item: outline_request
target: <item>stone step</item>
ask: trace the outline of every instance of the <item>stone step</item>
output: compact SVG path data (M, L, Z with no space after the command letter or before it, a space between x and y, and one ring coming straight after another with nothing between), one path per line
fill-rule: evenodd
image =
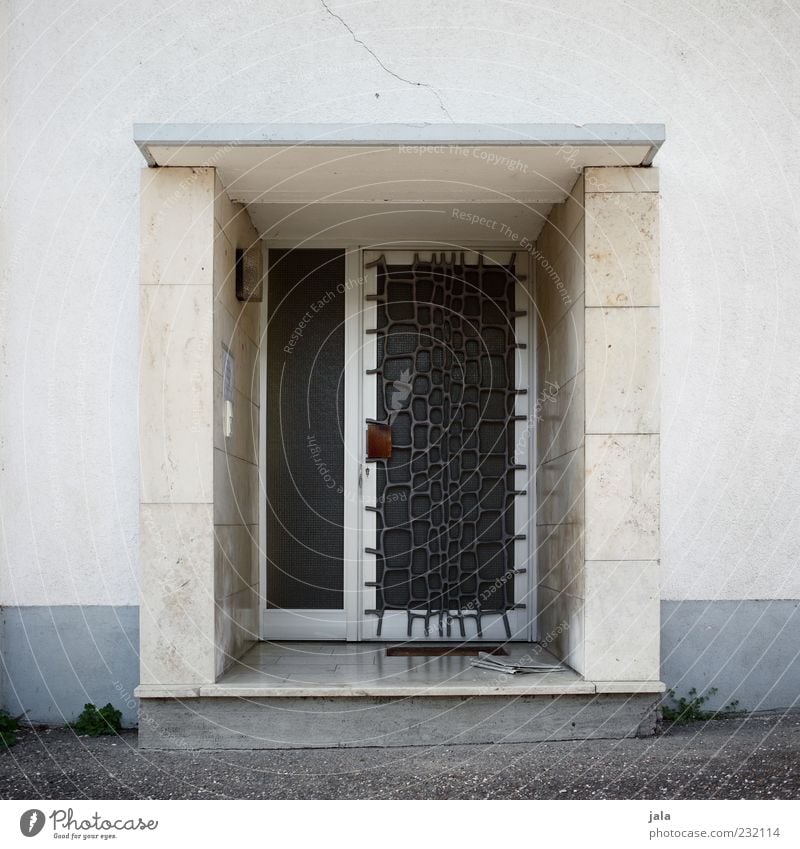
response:
M562 740L609 739L650 735L655 732L659 695L654 693L510 696L441 696L393 698L371 696L250 698L206 697L185 699L143 698L140 703L139 746L148 749L267 749L418 746L512 742L527 743Z

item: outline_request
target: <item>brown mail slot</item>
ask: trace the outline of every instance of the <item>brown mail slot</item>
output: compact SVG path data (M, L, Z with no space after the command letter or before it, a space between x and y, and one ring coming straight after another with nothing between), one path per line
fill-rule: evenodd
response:
M367 422L367 459L387 459L392 457L392 440L391 427L389 424L374 422Z

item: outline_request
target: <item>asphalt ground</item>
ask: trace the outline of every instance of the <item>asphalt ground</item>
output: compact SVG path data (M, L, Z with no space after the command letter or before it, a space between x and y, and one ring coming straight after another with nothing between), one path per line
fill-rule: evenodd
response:
M0 799L572 799L796 799L800 794L800 713L718 720L663 729L658 736L638 739L410 748L367 748L265 751L139 751L135 731L101 738L78 737L68 729L22 729L16 746L0 751Z

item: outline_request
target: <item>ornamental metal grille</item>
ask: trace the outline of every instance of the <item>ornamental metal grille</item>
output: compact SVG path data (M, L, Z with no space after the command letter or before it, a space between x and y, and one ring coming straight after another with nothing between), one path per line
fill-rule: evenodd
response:
M408 635L412 637L415 621L420 621L427 637L436 626L439 636L449 636L454 622L464 638L468 622L481 637L484 616L502 616L507 636L511 636L507 611L524 605L514 605L514 576L526 570L514 568L514 542L525 537L515 534L514 517L514 470L526 468L515 464L515 420L515 396L527 390L515 388L515 349L514 322L526 312L515 310L515 257L507 266L485 263L467 264L463 255L433 255L429 261L416 257L411 265L387 265L383 256L374 263L377 275L377 327L366 332L377 332L377 369L378 401L375 419L392 425L392 457L376 461L376 506L376 548L367 550L376 555L375 609L365 612L379 617L378 635L387 609L408 612Z

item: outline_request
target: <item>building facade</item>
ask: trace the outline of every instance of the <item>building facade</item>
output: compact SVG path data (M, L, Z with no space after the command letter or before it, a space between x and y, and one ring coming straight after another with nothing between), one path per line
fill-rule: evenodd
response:
M701 11L663 3L645 7L409 4L130 8L93 23L102 10L11 5L4 10L4 91L1 490L2 707L41 722L70 721L87 701L118 704L149 745L181 745L220 726L219 745L298 744L300 725L281 725L282 706L314 704L322 743L364 739L330 727L323 703L378 706L405 733L425 716L431 742L453 732L436 724L437 699L461 700L464 727L481 726L486 740L527 723L538 740L571 715L590 717L578 737L617 717L619 735L642 729L663 689L712 691L711 705L780 710L795 705L800 684L796 507L794 273L797 264L796 71L786 59L799 40L790 12L766 4ZM434 681L404 677L409 661L363 671L364 656L411 639L542 646L569 669L512 686L444 666ZM389 430L391 461L369 442L369 422ZM188 713L206 723L187 732ZM264 646L289 644L287 657Z

